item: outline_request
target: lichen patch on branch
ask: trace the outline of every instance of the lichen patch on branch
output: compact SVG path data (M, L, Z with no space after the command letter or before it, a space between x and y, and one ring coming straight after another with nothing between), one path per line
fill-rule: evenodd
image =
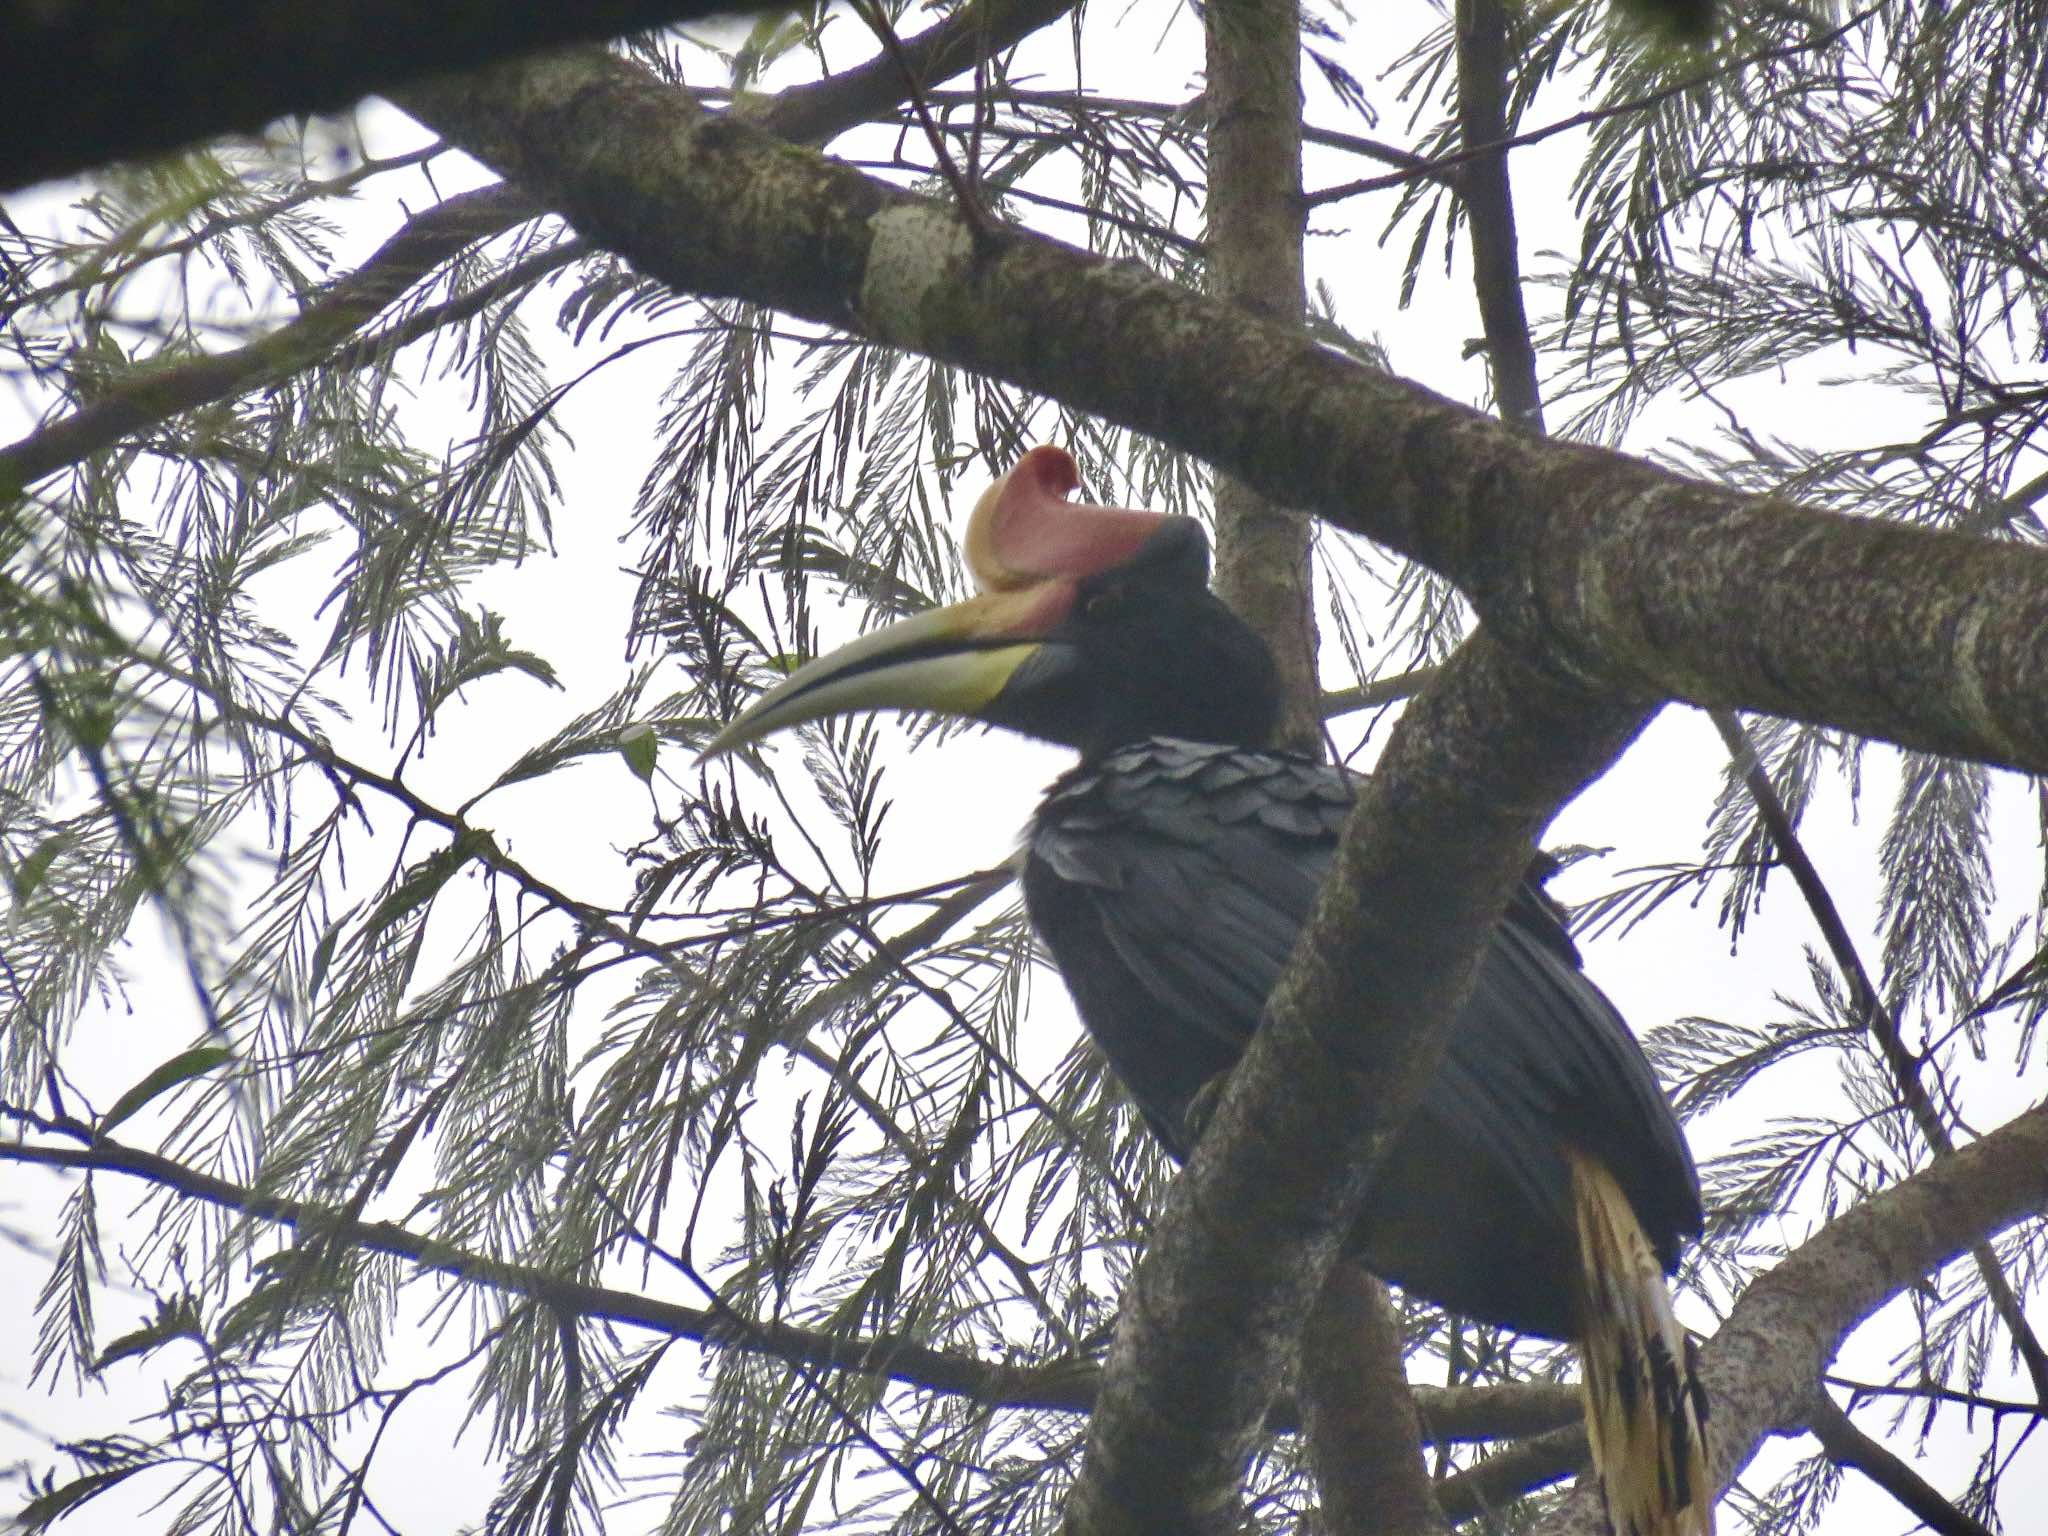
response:
M859 294L858 313L877 336L910 337L922 330L924 305L928 295L957 283L962 267L975 259L972 233L959 219L933 205L900 204L883 208L870 218L871 244Z

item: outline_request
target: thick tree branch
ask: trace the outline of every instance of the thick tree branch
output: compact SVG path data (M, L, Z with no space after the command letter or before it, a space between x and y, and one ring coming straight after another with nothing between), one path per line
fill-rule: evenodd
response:
M1258 1439L1266 1401L1361 1203L1372 1169L1437 1060L1442 1023L1456 1014L1481 947L1527 860L1530 843L1561 806L1619 753L1647 716L1641 707L1595 699L1529 670L1483 632L1469 641L1403 715L1347 826L1317 908L1189 1165L1175 1184L1125 1296L1082 1471L1068 1506L1069 1529L1089 1533L1232 1529L1239 1472Z
M1518 244L1507 153L1504 149L1482 154L1466 165L1457 187L1465 206L1474 262L1474 286L1481 317L1497 410L1504 421L1541 435L1544 425L1535 354L1522 297ZM1459 0L1456 9L1458 110L1462 145L1490 145L1507 139L1508 56L1506 14L1501 0Z
M454 197L413 218L355 270L333 284L294 320L243 347L155 369L144 368L87 404L0 451L0 502L9 501L32 482L187 410L246 392L315 364L405 292L459 252L541 211L500 186Z
M1206 51L1209 178L1206 202L1206 271L1211 294L1284 327L1299 327L1306 300L1303 256L1301 22L1297 0L1213 0L1203 11ZM1297 750L1315 751L1320 741L1321 722L1317 709L1317 642L1309 564L1309 525L1232 476L1222 473L1215 481L1215 590L1263 638L1278 667L1282 703L1275 741Z
M464 0L423 7L410 0L326 0L318 6L280 6L272 0L82 0L62 5L39 0L4 0L0 13L0 191L87 169L100 162L168 151L197 139L255 129L286 113L338 109L398 81L565 43L606 38L708 15L759 8L760 0L589 0L573 6L546 0Z
M1521 297L1521 275L1507 157L1504 151L1471 161L1460 184L1472 238L1475 283L1497 404L1503 417L1541 436L1544 428L1536 358ZM1852 1002L1875 1041L1923 1138L1938 1156L1953 1151L1953 1141L1921 1078L1919 1063L1905 1048L1898 1022L1875 988L1820 876L1801 844L1791 820L1735 713L1719 708L1710 712L1785 863L1791 870L1850 989ZM1462 140L1466 145L1504 142L1509 135L1505 107L1509 87L1505 13L1499 0L1460 0L1458 11L1458 93ZM2048 1359L1988 1241L1973 1244L1973 1258L2043 1401L2048 1403Z
M1284 325L1299 325L1306 301L1303 243L1301 17L1297 0L1212 0L1204 11L1208 159L1206 273L1212 294ZM1383 1286L1346 1264L1334 1268L1300 1335L1299 1385L1310 1458L1320 1490L1319 1527L1329 1536L1421 1536L1442 1528L1421 1457L1416 1411L1407 1393L1400 1334ZM1321 744L1310 526L1229 475L1218 475L1214 487L1216 592L1264 641L1277 665L1281 704L1275 742L1313 753Z
M587 236L683 290L745 297L1032 388L1199 454L1280 504L1307 510L1419 560L1458 583L1502 641L1619 692L1762 710L1952 754L2048 772L2048 552L1835 515L1729 492L1603 449L1539 441L1211 299L1028 233L1003 231L982 249L949 209L696 108L627 63L582 50L403 92L403 104L562 212Z
M1583 1398L1575 1385L1538 1382L1450 1387L1410 1382L1409 1391L1416 1405L1422 1442L1435 1445L1483 1440L1539 1437L1555 1429L1580 1423ZM1476 1436L1465 1431L1482 1422L1489 1432Z
M396 1257L470 1285L533 1299L560 1313L634 1327L716 1348L735 1348L799 1364L884 1378L904 1385L1002 1408L1088 1413L1094 1401L1101 1370L1091 1360L1069 1359L1034 1365L1011 1365L890 1336L848 1337L819 1330L760 1322L738 1330L717 1312L569 1279L547 1270L479 1255L391 1223L351 1221L332 1208L271 1196L139 1148L101 1137L77 1146L0 1142L0 1162L126 1175L235 1213ZM1571 1389L1519 1385L1499 1388L1416 1388L1434 1440L1464 1442L1541 1432L1578 1408ZM1292 1413L1282 1412L1270 1426L1278 1433L1294 1428Z
M1768 1435L1799 1433L1805 1427L1821 1372L1849 1332L1899 1291L1968 1251L1973 1244L2048 1208L2048 1104L2042 1104L1870 1199L1825 1227L1747 1289L1702 1354L1702 1378L1712 1405L1711 1462L1717 1490L1725 1491ZM1605 1527L1594 1490L1582 1483L1564 1509L1539 1527L1539 1536L1599 1536Z
M1405 1374L1402 1332L1384 1283L1349 1262L1334 1265L1303 1330L1297 1382L1310 1461L1321 1496L1316 1529L1325 1536L1438 1536L1446 1527L1422 1458L1423 1425Z
M1531 1492L1581 1472L1590 1465L1591 1449L1584 1423L1564 1425L1519 1442L1440 1482L1436 1489L1438 1500L1449 1519L1459 1522L1501 1510Z

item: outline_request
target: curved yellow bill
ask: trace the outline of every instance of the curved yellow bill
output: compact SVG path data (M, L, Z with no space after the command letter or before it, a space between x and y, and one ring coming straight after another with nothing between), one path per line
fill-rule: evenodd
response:
M703 761L801 723L860 710L888 708L927 710L971 718L992 701L1072 605L1072 583L1050 582L1020 591L990 592L897 622L808 663L756 701L711 741L699 758Z

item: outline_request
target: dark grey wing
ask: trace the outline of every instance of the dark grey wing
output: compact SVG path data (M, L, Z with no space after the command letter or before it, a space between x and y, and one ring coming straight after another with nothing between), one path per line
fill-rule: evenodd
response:
M1601 991L1540 932L1530 933L1512 906L1481 962L1472 993L1448 1043L1440 1079L1425 1098L1425 1109L1455 1137L1471 1137L1521 1173L1529 1196L1542 1200L1559 1222L1570 1221L1569 1180L1557 1148L1566 1143L1594 1156L1615 1175L1667 1268L1675 1267L1681 1246L1703 1226L1698 1178L1674 1115L1634 1035Z
M1091 1033L1157 1134L1176 1156L1186 1156L1184 1113L1197 1090L1239 1057L1315 897L1351 790L1341 783L1294 785L1306 793L1276 791L1274 779L1304 765L1276 756L1162 741L1126 751L1061 783L1030 829L1024 883L1031 920L1060 970Z
M1025 888L1032 919L1067 981L1083 1019L1154 1128L1177 1156L1187 1152L1183 1115L1196 1090L1239 1055L1314 900L1354 789L1342 771L1278 754L1157 741L1122 751L1058 784L1029 833ZM1468 1201L1472 1265L1489 1246L1484 1226L1511 1219L1530 1229L1527 1252L1548 1254L1572 1232L1569 1180L1559 1144L1572 1142L1613 1168L1668 1265L1699 1222L1697 1180L1674 1119L1636 1042L1605 998L1580 971L1555 907L1534 883L1519 893L1482 961L1473 996L1447 1040L1445 1062L1391 1160L1377 1205L1412 1229L1389 1238L1389 1249L1432 1256L1446 1246L1438 1227L1459 1222L1441 1195L1484 1186L1494 1197L1489 1207ZM1500 1316L1469 1288L1436 1283L1452 1305ZM1561 1331L1547 1312L1540 1331Z

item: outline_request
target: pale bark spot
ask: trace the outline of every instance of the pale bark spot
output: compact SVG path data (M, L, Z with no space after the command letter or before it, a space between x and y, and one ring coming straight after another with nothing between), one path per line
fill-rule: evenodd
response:
M859 312L876 336L907 341L921 333L920 317L925 299L935 288L956 282L959 270L973 258L972 234L961 221L941 210L920 205L898 205L880 211L870 219L871 241L859 298Z

